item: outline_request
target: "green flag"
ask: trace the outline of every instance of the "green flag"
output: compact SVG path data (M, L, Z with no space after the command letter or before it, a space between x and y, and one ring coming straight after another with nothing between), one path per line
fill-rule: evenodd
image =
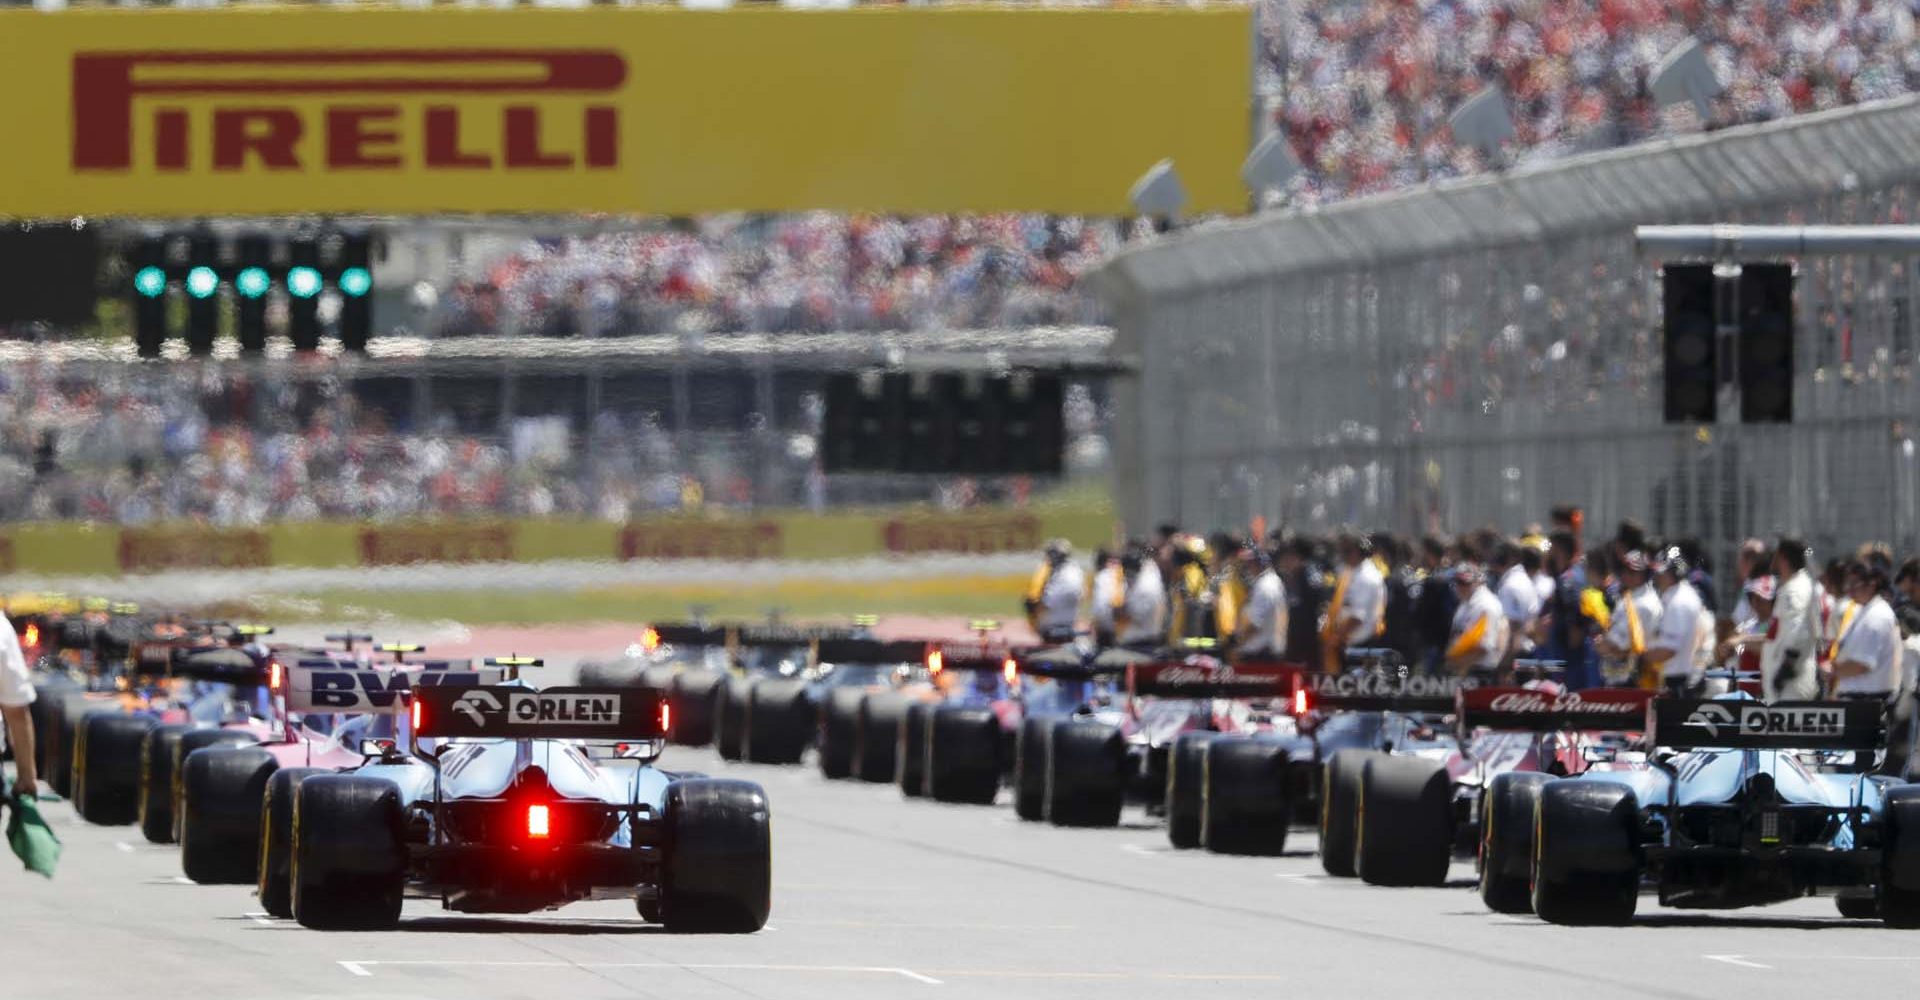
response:
M27 869L51 879L61 852L60 842L39 811L37 801L31 798L16 797L8 801L11 809L6 832L8 842L12 850L22 861Z

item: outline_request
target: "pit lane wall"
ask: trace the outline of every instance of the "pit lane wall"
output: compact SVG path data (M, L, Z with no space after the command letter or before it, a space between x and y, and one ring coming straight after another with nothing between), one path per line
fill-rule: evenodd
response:
M1237 172L1250 140L1253 37L1251 7L1241 4L1046 9L963 5L842 10L625 8L404 10L368 5L250 5L226 9L0 10L0 93L33 96L0 103L0 217L157 216L605 212L676 216L729 211L1044 212L1123 215L1131 183L1158 160L1176 160L1194 211L1237 212L1246 202Z
M939 513L908 510L823 513L772 513L754 516L648 518L620 524L590 520L441 520L372 524L327 522L276 524L252 528L220 528L186 523L125 527L86 523L31 523L0 526L0 575L97 576L194 569L335 568L460 563L533 563L564 560L818 560L947 553L988 554L1037 550L1049 538L1064 537L1085 548L1105 542L1112 533L1110 514L1097 506Z

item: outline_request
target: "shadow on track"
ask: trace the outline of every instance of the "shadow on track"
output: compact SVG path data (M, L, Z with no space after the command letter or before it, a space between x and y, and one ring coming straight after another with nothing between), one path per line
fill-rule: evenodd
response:
M400 932L548 935L566 936L667 934L665 927L642 923L637 916L631 921L598 919L560 920L486 916L426 916L404 918L397 928Z

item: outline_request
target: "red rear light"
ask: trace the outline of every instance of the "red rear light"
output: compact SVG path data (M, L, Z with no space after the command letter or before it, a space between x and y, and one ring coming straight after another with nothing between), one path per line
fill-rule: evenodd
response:
M1007 657L1003 662L1003 675L1006 682L1010 685L1016 682L1018 674L1017 661L1011 657Z
M27 646L38 646L40 639L40 631L37 623L29 623L25 629L24 638L24 644Z
M661 639L657 629L649 626L641 633L639 644L644 652L651 653L658 649L661 643Z
M671 732L671 708L669 702L662 700L659 707L659 729L663 736Z
M413 734L417 737L422 727L422 723L424 718L423 703L418 697L413 697L410 704L410 723Z
M549 807L544 804L533 804L528 806L527 813L527 836L532 839L546 839L550 833L550 816Z
M1295 690L1293 698L1293 710L1295 715L1302 715L1308 712L1309 706L1308 693L1306 689L1302 688Z
M944 659L943 652L937 648L927 654L926 663L929 674L935 677L939 676L944 668Z
M277 693L283 689L283 666L277 661L269 661L269 690Z

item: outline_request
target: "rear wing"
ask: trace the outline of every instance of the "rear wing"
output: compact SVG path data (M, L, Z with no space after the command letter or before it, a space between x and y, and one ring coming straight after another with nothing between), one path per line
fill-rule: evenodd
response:
M1648 715L1649 742L1658 747L1680 750L1703 748L1865 751L1885 746L1884 706L1874 701L1801 701L1766 703L1750 700L1661 699L1654 700Z
M1299 674L1301 696L1296 694L1294 702L1295 711L1314 710L1382 711L1421 714L1446 714L1454 711L1459 693L1479 686L1475 679L1455 676L1405 675L1378 672L1304 673Z
M1521 687L1485 687L1459 691L1455 709L1462 731L1484 728L1501 731L1546 732L1568 730L1623 732L1640 731L1645 725L1647 706L1656 693L1638 689L1608 688L1556 693Z
M1136 664L1127 669L1127 685L1130 696L1141 697L1246 699L1259 698L1286 699L1291 697L1305 668L1295 663L1229 663L1209 657L1195 656L1179 661Z
M414 691L414 732L416 736L455 738L652 740L664 738L669 730L670 710L663 692L631 688L591 688L569 687L540 690L503 686L454 687L428 686Z
M917 640L885 640L868 637L843 636L820 639L814 656L818 662L840 665L851 664L920 664L928 651L928 643Z
M495 667L473 668L468 660L421 661L402 665L384 664L360 664L332 659L310 658L297 661L286 670L284 693L288 712L349 715L398 713L405 710L413 690L430 686L471 687L500 684L506 677L506 669Z

